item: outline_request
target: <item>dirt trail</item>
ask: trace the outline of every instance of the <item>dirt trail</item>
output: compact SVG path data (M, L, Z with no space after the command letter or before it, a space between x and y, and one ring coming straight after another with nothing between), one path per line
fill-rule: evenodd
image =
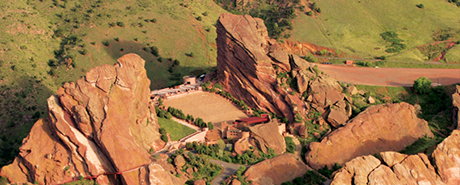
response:
M341 82L345 82L355 84L371 85L384 86L412 86L415 80L420 77L424 76L430 79L434 83L445 85L449 85L460 82L460 69L431 69L409 68L375 68L353 67L333 65L329 65L317 64L319 69L325 73Z

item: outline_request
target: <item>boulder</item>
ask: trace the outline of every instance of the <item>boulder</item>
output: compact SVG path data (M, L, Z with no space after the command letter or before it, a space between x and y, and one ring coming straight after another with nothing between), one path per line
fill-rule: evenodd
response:
M368 99L367 99L369 104L375 104L376 102L374 98L370 96L369 95Z
M304 163L297 159L294 154L287 153L273 158L271 159L265 160L248 168L244 174L246 181L252 180L254 185L275 185L280 184L287 181L290 181L297 177L305 175L305 174L309 169Z
M24 139L23 144L20 148L20 152L14 163L2 168L0 175L7 177L11 183L37 182L41 184L60 184L81 176L85 177L118 172L122 172L149 164L152 160L149 150L157 151L162 148L165 144L160 138L155 110L150 101L150 81L147 77L144 67L145 61L136 54L127 54L118 59L118 63L113 66L105 65L92 69L81 79L71 83L66 83L58 89L57 94L48 98L48 118L37 121L28 136ZM121 183L126 184L136 184L140 182L139 175L133 179L131 174L124 174ZM116 184L115 179L100 176L99 182Z
M309 144L309 150L306 155L306 162L313 168L318 169L323 168L326 164L330 167L336 163L342 165L346 162L356 157L364 155L370 155L385 151L400 151L420 138L424 136L432 137L433 135L428 126L428 124L425 120L419 119L415 113L415 108L411 105L407 103L400 103L396 104L387 104L371 106L350 121L344 126L339 128L325 137L321 142L314 142Z
M349 85L347 88L348 93L352 96L358 93L358 89L353 85Z
M176 168L181 169L182 169L182 168L186 163L186 162L183 156L181 155L177 155L179 156L175 157L174 162L174 166L175 164Z
M297 55L290 55L291 60L291 64L292 68L298 70L303 71L307 70L310 66L310 65L306 60L301 58Z
M285 71L290 71L291 69L289 57L286 51L282 50L277 50L277 51L269 53L268 56L270 56L275 63Z
M334 127L337 128L346 124L346 122L348 119L349 118L346 112L340 110L336 108L332 108L331 110L330 108L330 112L327 117L327 121Z
M205 181L201 179L202 180L198 180L194 181L194 185L206 185L206 181Z
M430 157L422 153L414 155L407 155L396 152L381 152L382 163L372 155L367 156L357 157L349 162L345 163L344 167L337 171L333 177L332 185L370 184L374 185L381 184L386 184L390 185L397 184L448 184L460 184L460 130L454 130L451 135L438 145L433 153Z
M243 154L247 151L245 150L250 150L250 144L248 139L250 138L243 138L239 139L236 143L235 141L234 148L235 153L239 154Z
M437 168L437 172L446 184L460 184L460 130L454 130L451 135L438 145L436 149L432 155L434 160L434 164Z
M278 122L275 120L273 120L268 123L264 124L259 124L254 126L250 126L249 128L250 132L251 143L253 145L258 147L262 152L267 153L268 153L268 148L270 148L274 150L277 155L284 153L286 150L286 144L284 140L284 138L278 131Z

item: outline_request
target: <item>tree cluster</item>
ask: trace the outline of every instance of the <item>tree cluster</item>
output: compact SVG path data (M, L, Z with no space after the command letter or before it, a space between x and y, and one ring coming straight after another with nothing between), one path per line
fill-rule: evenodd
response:
M392 31L388 31L381 34L380 35L384 40L391 43L391 45L386 48L385 52L390 53L397 53L401 51L402 50L406 49L407 45L402 42L404 42L403 40L398 38L398 34L396 32Z
M257 149L255 149L252 147L243 154L238 154L234 156L232 154L232 148L227 149L229 150L224 150L225 145L219 144L212 145L200 144L196 142L191 143L186 143L186 148L189 150L196 150L198 154L205 155L210 157L214 159L221 160L226 162L239 164L250 165L255 164L264 160L272 158L276 156L275 152L272 148L268 148L268 153L266 154ZM258 152L259 156L256 154Z

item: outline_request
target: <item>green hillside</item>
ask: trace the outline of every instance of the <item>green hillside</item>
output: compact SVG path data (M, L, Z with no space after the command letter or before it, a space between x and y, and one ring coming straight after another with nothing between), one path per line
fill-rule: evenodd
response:
M216 65L215 29L214 25L219 15L224 11L211 0L194 1L190 0L165 0L161 1L151 0L39 0L0 1L0 110L0 130L0 167L16 156L22 140L28 133L35 120L40 117L46 117L46 99L58 89L64 82L75 81L80 78L91 68L105 64L115 64L117 58L127 53L136 53L146 60L147 73L152 82L151 89L174 85L180 81L182 76L190 74L201 74L210 67Z
M460 8L444 0L409 0L405 1L391 0L382 1L360 0L315 0L317 6L321 8L321 13L311 16L302 14L294 20L294 28L291 39L303 42L310 43L339 50L346 53L351 56L357 56L363 58L373 58L377 56L391 56L395 54L384 52L391 43L383 40L380 34L389 31L394 31L407 47L401 52L417 46L435 42L435 37L444 32L440 30L450 30L454 33L447 39L452 39L456 40L460 39L458 32L460 29ZM394 58L389 57L390 60L400 60L421 61L424 57L417 51L412 51ZM423 4L423 8L416 7L420 4Z

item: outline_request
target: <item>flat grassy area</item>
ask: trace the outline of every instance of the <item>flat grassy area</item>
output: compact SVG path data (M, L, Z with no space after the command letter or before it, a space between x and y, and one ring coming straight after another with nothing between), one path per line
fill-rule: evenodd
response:
M293 40L324 46L336 49L346 53L351 56L358 56L362 58L372 58L376 56L393 56L384 50L391 44L385 41L381 38L380 34L387 31L395 31L407 46L407 50L417 46L434 42L433 38L435 33L442 29L460 30L460 25L459 20L460 8L443 0L414 0L400 1L396 0L380 1L338 1L316 0L317 5L322 9L321 14L314 16L308 16L303 14L294 20L294 30L291 32ZM404 60L408 59L421 61L421 58L413 56L399 57L398 60ZM421 9L416 7L417 4L423 4L425 8ZM459 39L458 35L454 35L453 39Z
M167 100L164 100L164 107L169 107L170 106L182 110L185 115L189 114L197 118L202 118L206 122L212 122L214 123L226 121L233 121L237 119L244 118L248 117L240 108L236 107L233 103L219 95L213 93L207 92L193 92L195 93L181 95L176 97L173 97Z
M158 122L160 126L160 127L165 129L168 134L169 132L172 141L176 141L184 137L196 132L196 130L192 129L177 122L170 119L162 118L158 118Z
M27 135L37 118L47 116L46 99L51 95L65 82L75 81L85 75L91 68L105 64L113 65L120 56L129 53L136 53L146 60L147 75L151 81L151 89L161 88L177 84L185 74L199 75L216 65L217 50L215 45L216 31L214 25L221 13L226 12L211 0L194 1L190 0L166 0L162 1L142 0L131 1L127 0L99 0L95 1L81 0L55 1L20 0L16 1L0 1L0 17L2 21L0 25L0 93L0 130L0 167L10 162L17 155L23 138ZM151 46L158 48L158 56L152 54ZM178 60L180 64L172 67L173 60ZM67 65L65 61L69 56L73 59ZM201 16L201 21L196 19Z

